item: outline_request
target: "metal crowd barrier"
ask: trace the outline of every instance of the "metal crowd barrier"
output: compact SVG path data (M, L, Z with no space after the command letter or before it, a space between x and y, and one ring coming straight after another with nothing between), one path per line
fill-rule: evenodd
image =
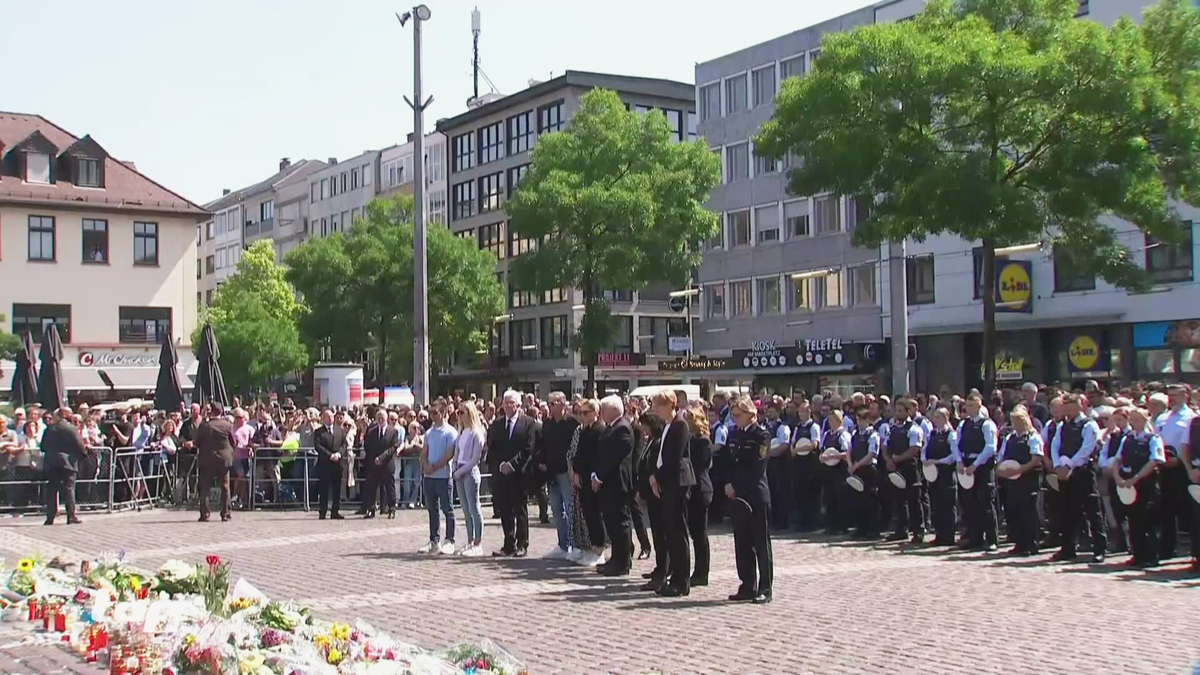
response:
M169 503L175 490L173 458L165 458L158 448L150 449L91 447L79 466L74 489L77 509L81 511L105 511L109 512L153 506L165 501ZM39 454L36 468L24 467L6 467L0 477L0 514L23 514L44 513L49 481L41 469L43 460ZM64 508L60 502L59 511Z

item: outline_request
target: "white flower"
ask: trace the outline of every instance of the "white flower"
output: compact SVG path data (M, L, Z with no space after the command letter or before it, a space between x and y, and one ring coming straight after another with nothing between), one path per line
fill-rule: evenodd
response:
M168 581L174 582L178 582L188 578L194 575L196 570L195 566L177 559L173 559L163 563L159 570L159 576Z

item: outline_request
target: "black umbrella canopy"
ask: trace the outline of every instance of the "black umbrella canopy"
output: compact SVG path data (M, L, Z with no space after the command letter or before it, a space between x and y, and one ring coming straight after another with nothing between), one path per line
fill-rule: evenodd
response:
M23 406L38 402L37 376L34 357L35 353L32 337L28 332L23 335L22 347L18 352L15 359L15 368L11 391L11 397L14 405Z
M161 339L160 366L155 391L154 404L156 409L171 412L182 410L183 396L178 370L178 359L171 335L167 332L162 332Z
M195 389L194 401L204 406L213 401L229 406L229 398L226 391L219 365L219 352L216 339L211 324L205 324L202 330L200 350Z
M57 328L55 324L48 324L45 328L40 347L39 388L41 405L48 412L52 412L65 405L66 390L64 384L61 366L63 355L63 347Z

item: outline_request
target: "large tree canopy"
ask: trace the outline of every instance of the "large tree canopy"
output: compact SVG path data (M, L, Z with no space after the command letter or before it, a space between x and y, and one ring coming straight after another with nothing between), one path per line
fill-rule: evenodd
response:
M867 26L823 39L821 57L810 75L783 82L773 117L755 139L758 152L779 158L792 151L797 160L790 176L790 191L803 195L825 191L875 197L873 216L856 227L855 242L864 246L947 233L984 243L984 363L989 387L994 378L994 315L993 275L996 248L1033 242L1070 242L1073 269L1097 274L1116 285L1137 288L1146 284L1146 275L1101 216L1114 213L1161 240L1178 241L1180 234L1172 199L1195 202L1200 181L1200 17L1187 2L1168 0L1146 11L1141 27L1123 18L1110 28L1075 18L1077 0L934 0L912 21Z
M245 250L237 266L237 272L216 290L212 305L205 311L205 319L196 328L191 338L193 349L198 354L201 345L200 334L205 321L212 324L221 352L221 368L227 387L232 391L253 391L267 386L272 380L305 367L308 360L297 329L297 318L304 310L284 278L284 271L275 263L273 243L269 240L260 240Z
M701 260L701 243L718 232L718 217L703 206L719 177L719 162L703 141L677 143L663 113L656 110L644 115L628 111L615 92L597 89L582 95L579 109L562 132L540 136L532 154L532 166L507 206L512 230L519 236L542 242L536 250L523 254L512 263L510 274L516 288L537 292L569 287L584 292L585 318L573 344L589 365L588 388L594 379L592 355L612 339L613 328L606 300L592 296L597 288L639 290L652 283L667 282L682 285Z
M313 239L289 253L287 277L313 310L300 323L305 338L316 348L328 345L333 359L352 359L366 349L378 349L378 381L385 384L393 378L409 378L412 372L414 291L413 282L413 199L402 195L372 201L364 219L356 220L348 232ZM488 252L479 250L472 240L455 237L446 227L431 225L427 231L429 334L434 373L448 366L455 351L467 358L485 346L487 330L495 316L503 310L503 293L494 275L494 260Z

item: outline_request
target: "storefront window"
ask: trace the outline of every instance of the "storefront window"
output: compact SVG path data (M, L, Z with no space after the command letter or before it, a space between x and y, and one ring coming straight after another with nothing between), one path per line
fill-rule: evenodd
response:
M1193 349L1184 349L1180 351L1180 368L1181 372L1190 373L1200 372L1200 349Z
M1173 349L1143 349L1136 352L1136 361L1137 373L1140 378L1154 375L1174 374L1175 370Z

